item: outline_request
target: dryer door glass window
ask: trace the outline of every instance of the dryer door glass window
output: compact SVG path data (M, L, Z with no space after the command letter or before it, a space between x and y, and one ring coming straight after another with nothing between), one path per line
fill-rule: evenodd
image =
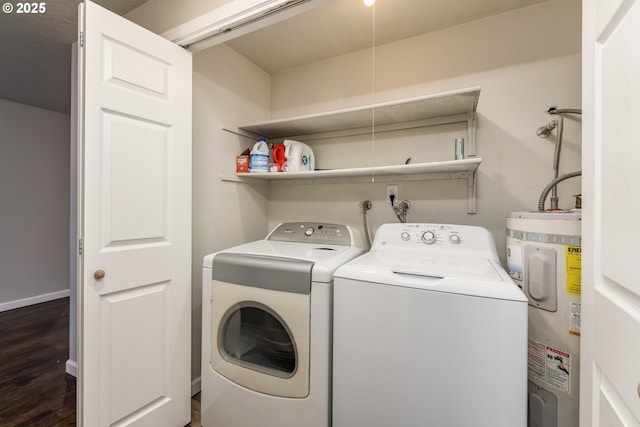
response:
M223 318L220 325L218 344L220 354L225 360L249 369L284 378L290 378L295 374L297 363L297 358L295 346L291 333L282 320L266 306L254 303L250 305L242 305L231 308Z

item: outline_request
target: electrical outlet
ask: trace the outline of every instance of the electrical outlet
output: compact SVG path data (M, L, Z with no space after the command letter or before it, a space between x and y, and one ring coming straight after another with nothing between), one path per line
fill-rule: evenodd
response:
M387 185L386 190L386 199L385 199L387 203L391 204L391 197L393 194L394 198L394 205L399 202L398 185Z

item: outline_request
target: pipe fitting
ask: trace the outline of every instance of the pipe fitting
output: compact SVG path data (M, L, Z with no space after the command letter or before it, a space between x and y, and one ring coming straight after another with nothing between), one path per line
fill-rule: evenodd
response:
M583 171L576 171L574 172L568 173L558 177L551 181L545 188L541 194L538 204L538 211L543 213L546 199L550 191L559 183L567 179L574 177L581 176Z

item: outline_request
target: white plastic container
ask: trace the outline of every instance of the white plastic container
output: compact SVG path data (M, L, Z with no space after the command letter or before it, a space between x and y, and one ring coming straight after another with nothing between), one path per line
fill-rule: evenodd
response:
M285 153L286 161L283 166L283 171L288 172L292 172L311 171L315 170L315 160L312 149L307 145L301 142L292 140L286 140L282 143L285 147Z
M256 172L260 173L269 171L269 148L265 138L261 138L254 146L250 153L250 161L249 172Z

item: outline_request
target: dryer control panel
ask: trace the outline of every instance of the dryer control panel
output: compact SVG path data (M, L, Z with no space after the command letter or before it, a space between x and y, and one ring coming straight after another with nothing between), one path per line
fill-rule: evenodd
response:
M485 257L491 253L496 260L498 258L493 237L487 230L481 227L473 226L446 224L414 223L399 223L397 224L384 224L377 230L371 250L392 250L416 252L423 253L436 252L441 255L468 256L480 256Z
M289 223L283 223L278 226L267 236L266 240L277 241L282 241L302 243L308 243L349 246L357 245L360 239L360 235L357 231L346 225L327 223L303 222L291 222Z

